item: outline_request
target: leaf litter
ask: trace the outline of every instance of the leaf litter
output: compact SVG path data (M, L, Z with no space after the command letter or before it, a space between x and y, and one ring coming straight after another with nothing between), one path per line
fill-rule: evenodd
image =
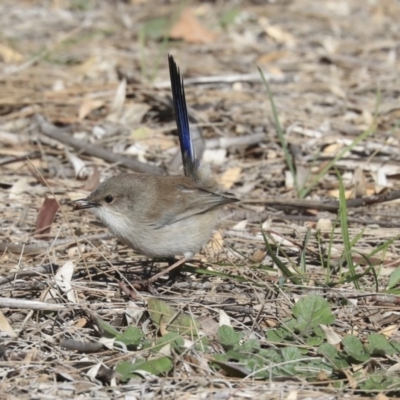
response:
M397 210L399 183L398 67L396 63L400 11L395 1L360 3L353 0L320 3L306 0L260 3L255 1L206 3L193 1L187 9L177 2L155 6L142 1L86 3L56 2L51 7L39 1L17 3L5 0L0 6L1 35L0 44L0 193L2 204L0 239L1 366L0 392L7 396L53 398L107 396L119 394L171 398L211 396L246 398L262 395L272 398L333 398L343 392L355 399L373 395L397 397L399 382L394 374L399 347L397 298L400 216ZM242 201L224 212L216 239L184 267L184 273L170 281L156 281L151 293L136 290L134 285L168 263L147 260L115 240L87 213L72 213L69 202L90 192L102 179L127 170L177 171L172 162L178 152L166 64L166 53L172 53L183 70L192 125L204 141L205 154L222 183ZM268 80L286 140L293 152L297 176L291 175L277 132L269 100L255 65L260 66ZM339 221L336 213L323 207L342 196L348 199L347 221ZM319 176L304 199L298 197L295 184L306 185ZM350 207L352 201L378 195L379 201ZM323 174L317 175L348 145L347 151ZM341 227L346 223L350 243L345 244ZM356 139L373 125L373 132L357 143ZM344 193L339 185L338 172L342 178Z

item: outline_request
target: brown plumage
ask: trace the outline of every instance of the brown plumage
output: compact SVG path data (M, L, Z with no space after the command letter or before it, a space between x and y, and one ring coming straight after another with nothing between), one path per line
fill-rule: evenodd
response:
M228 194L211 190L185 176L158 176L147 174L121 174L105 181L85 199L78 200L74 204L75 209L89 208L108 227L112 233L141 254L154 258L183 255L187 258L192 256L208 241L217 222L218 207L238 200Z

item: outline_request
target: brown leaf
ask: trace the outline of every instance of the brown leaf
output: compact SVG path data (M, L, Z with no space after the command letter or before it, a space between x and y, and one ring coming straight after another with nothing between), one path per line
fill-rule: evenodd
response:
M36 221L36 225L34 235L40 235L42 239L47 239L46 234L50 232L52 222L54 221L55 215L59 207L57 201L53 198L45 198L40 210Z
M85 96L80 106L78 114L79 119L82 120L87 116L93 111L103 106L104 102L101 100L97 99L93 99L89 96Z
M19 53L17 52L13 49L3 44L0 44L0 59L1 59L6 63L19 63L23 61L23 56Z
M91 192L92 191L99 186L100 182L100 174L97 168L98 167L95 167L93 172L88 178L85 183L83 190Z
M208 30L202 25L196 17L192 9L186 9L181 13L180 17L176 23L172 28L170 32L170 37L174 39L181 39L189 43L207 43L211 42L215 40L217 35L215 33Z

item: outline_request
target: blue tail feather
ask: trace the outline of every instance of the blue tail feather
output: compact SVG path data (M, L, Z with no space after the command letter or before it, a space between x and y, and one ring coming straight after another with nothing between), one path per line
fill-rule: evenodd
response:
M172 56L168 55L170 77L175 115L181 150L184 173L187 176L192 176L195 171L197 163L189 126L189 121L184 88L183 80L178 67Z

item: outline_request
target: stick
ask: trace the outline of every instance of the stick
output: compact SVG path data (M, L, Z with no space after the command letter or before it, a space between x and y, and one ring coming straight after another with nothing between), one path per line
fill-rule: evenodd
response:
M42 115L36 114L36 121L42 134L44 135L92 156L102 159L108 162L120 165L137 172L148 173L159 175L163 174L162 169L151 165L142 163L138 161L122 155L113 153L110 151L99 146L76 139L72 135L65 133L65 130L57 127L46 121Z

